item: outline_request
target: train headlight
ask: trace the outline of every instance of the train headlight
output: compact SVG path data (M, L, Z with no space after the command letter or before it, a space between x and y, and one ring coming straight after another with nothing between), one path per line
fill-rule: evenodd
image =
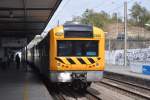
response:
M96 66L99 66L99 63L96 63Z
M62 36L63 34L63 32L58 32L57 31L56 36Z
M67 81L71 80L71 74L67 72L63 72L65 73L60 73L59 76L59 80L61 80L63 82L67 82Z
M57 63L57 66L61 66L61 63Z

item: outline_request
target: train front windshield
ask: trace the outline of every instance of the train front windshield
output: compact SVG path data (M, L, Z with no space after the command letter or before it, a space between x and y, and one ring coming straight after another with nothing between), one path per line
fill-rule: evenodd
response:
M85 40L58 40L57 43L57 55L60 56L98 56L98 41L94 40L87 40L89 41Z

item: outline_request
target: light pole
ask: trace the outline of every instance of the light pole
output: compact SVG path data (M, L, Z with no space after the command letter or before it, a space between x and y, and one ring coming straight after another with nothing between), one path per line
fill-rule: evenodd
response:
M124 2L124 32L125 36L124 41L124 67L128 66L127 65L127 54L126 56L127 52L127 2Z

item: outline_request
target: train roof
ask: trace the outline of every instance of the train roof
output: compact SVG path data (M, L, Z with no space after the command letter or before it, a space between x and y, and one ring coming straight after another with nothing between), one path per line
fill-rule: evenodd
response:
M61 25L53 28L52 30L54 30L56 32L62 31L60 32L64 31L63 32L69 31L69 32L73 31L77 31L78 33L78 31L85 32L93 32L94 31L93 35L94 34L100 34L102 38L103 36L104 38L104 34L105 34L103 30L102 29L97 27L93 25L78 24L77 24L63 24L65 25ZM97 32L99 33L96 33Z

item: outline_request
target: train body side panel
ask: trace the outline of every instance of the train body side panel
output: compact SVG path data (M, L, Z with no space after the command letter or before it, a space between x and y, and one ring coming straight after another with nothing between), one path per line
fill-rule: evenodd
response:
M99 70L104 70L105 66L105 36L104 32L100 29L96 27L95 28L94 26L93 31L95 38L99 38L100 42L99 40L99 47L98 45L99 49L99 56L100 58L99 63L100 65ZM99 35L101 36L98 36Z
M50 58L50 63L49 67L50 71L55 71L56 70L55 63L55 58L56 54L55 45L56 44L54 39L54 35L52 34L54 34L54 30L51 30L50 33L50 38L49 43L50 41L49 45L50 43L51 47L49 51L50 53L49 52Z
M50 46L51 44L50 53L50 63L49 68L50 66L50 71L57 71L57 65L56 64L57 60L56 62L57 52L57 42L55 34L60 33L58 32L63 32L63 26L59 26L59 27L53 29L49 32L50 36Z
M31 61L34 63L34 67L39 70L41 74L47 77L49 77L48 74L49 76L48 72L49 74L49 66L48 68L49 64L49 47L50 49L49 40L49 35L47 35L38 45L33 48L34 50L34 61Z
M40 68L41 72L44 76L49 77L49 62L50 64L49 60L50 62L49 57L49 52L50 54L49 49L50 48L49 41L49 33L44 40L43 40L39 46L41 47L39 47L40 51Z

